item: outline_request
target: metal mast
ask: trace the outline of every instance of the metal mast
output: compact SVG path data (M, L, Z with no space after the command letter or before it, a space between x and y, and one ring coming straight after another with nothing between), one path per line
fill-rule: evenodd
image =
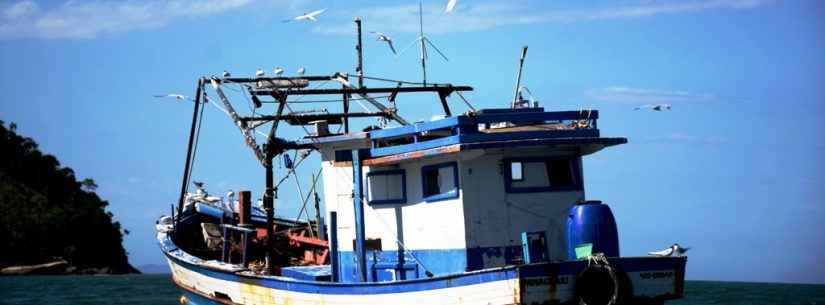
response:
M523 66L527 51L528 47L527 45L523 46L520 58L519 68L517 76L517 80L513 99L511 103L511 108L515 108L518 99L520 88L520 84L522 73Z
M420 43L421 61L423 77L423 84L425 87L427 83L426 78L426 51L425 38L423 32L423 6L422 1L419 1L419 21L420 28L419 37Z
M363 88L364 75L363 68L363 55L362 34L362 30L361 21L360 17L355 17L355 21L357 29L357 37L358 37L356 49L357 51L358 59L356 71L357 72L359 88Z

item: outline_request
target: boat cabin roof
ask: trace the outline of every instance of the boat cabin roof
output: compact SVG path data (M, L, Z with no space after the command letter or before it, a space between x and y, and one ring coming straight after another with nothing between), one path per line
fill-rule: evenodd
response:
M303 145L312 145L320 149L331 148L349 148L335 152L335 162L343 166L352 160L351 149L358 149L364 165L380 165L396 163L401 161L477 149L546 146L559 149L572 149L584 156L607 147L626 143L628 139L619 137L601 137L597 127L598 111L546 111L542 108L522 108L520 109L487 109L425 122L419 122L399 127L318 137L310 137L297 141Z

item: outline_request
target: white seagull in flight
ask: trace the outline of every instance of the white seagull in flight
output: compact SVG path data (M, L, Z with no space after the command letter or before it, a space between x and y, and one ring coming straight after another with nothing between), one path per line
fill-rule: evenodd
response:
M396 55L398 54L394 48L392 38L380 32L374 32L374 31L370 33L372 33L376 35L377 39L377 41L383 41L387 43L392 52Z
M658 251L648 252L649 255L659 257L666 257L673 256L675 253L677 256L681 256L691 248L688 247L684 248L679 245L678 243L674 243L673 245L665 249Z
M283 22L302 21L308 20L313 21L318 21L315 17L321 14L326 11L326 7L325 9L318 10L298 16L291 19L284 20Z
M450 14L454 9L457 3L457 0L449 0L447 4L445 9L445 13Z
M672 108L670 104L648 104L646 105L638 106L633 109L635 110L646 109L648 108L652 110L657 111L671 110L671 108Z
M152 95L156 98L164 98L168 97L177 99L178 100L189 100L189 98L184 95L180 94L169 93L171 94L156 95Z

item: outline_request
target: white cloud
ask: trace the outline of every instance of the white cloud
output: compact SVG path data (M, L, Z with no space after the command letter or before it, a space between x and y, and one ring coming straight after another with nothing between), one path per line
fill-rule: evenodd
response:
M46 7L40 6L36 2L27 0L4 6L0 3L0 9L3 13L0 19L0 39L29 38L59 38L82 39L94 38L102 34L122 32L138 29L156 28L165 25L178 18L189 18L219 13L249 4L253 0L209 0L201 1L189 0L167 1L156 0L146 1L69 1Z
M0 39L31 38L54 38L87 39L106 34L161 27L177 19L210 15L253 4L264 4L270 1L252 0L135 0L113 1L95 0L85 1L65 0L61 3L43 1L21 0L22 1L0 3ZM765 4L771 0L717 0L661 1L638 0L633 4L610 5L593 8L559 9L537 9L519 1L489 1L483 2L460 2L453 14L443 14L443 3L424 5L425 30L429 33L440 33L474 31L509 25L551 23L565 23L587 21L640 18L666 14L701 11L715 9L747 9ZM364 18L368 30L379 30L389 34L404 33L414 33L418 31L418 4L374 6L353 9L332 7L314 24L313 32L325 34L352 34L351 20L355 15ZM278 1L277 5L263 5L275 15L281 17L307 8L306 0Z
M8 19L15 19L23 17L31 14L37 11L39 7L35 2L31 1L21 1L10 6L3 10L3 16Z
M582 9L537 10L528 6L523 2L512 1L460 3L456 11L449 15L443 13L443 4L424 5L425 32L434 33L458 32L482 30L500 26L526 24L553 23L566 23L588 21L641 18L664 14L694 12L715 9L746 9L756 7L771 2L768 0L698 0L694 1L643 1L636 4ZM353 30L349 26L341 27L342 22L359 15L371 29L377 29L389 33L418 33L418 4L407 5L378 6L352 11L342 11L329 13L326 19L314 28L315 33L330 34L351 34Z
M585 96L598 101L639 104L643 104L685 102L694 102L710 101L718 99L714 94L704 93L694 93L685 91L671 90L647 89L633 88L621 86L613 86L611 87L590 89L585 92Z

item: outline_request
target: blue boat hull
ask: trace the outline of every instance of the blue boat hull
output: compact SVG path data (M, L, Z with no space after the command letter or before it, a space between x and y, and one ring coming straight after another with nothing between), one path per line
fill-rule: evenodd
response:
M300 280L279 276L266 276L256 275L237 266L203 261L176 248L167 240L161 243L172 271L173 282L183 290L182 301L187 304L343 304L548 304L579 303L575 288L578 275L588 266L586 261L572 261L511 266L422 279L390 282L364 283L338 283ZM613 258L608 260L619 276L622 291L623 303L661 303L666 300L679 298L683 295L685 257L660 258L642 257L638 258Z

